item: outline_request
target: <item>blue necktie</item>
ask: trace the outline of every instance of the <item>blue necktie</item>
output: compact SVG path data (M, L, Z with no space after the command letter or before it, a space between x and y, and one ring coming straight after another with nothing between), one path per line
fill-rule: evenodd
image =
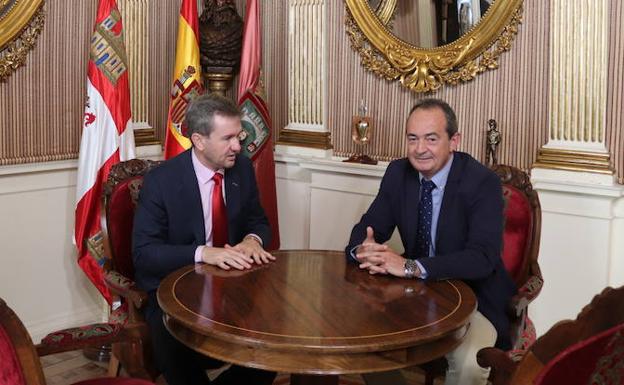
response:
M429 257L431 238L432 214L433 207L432 202L432 191L436 186L433 181L428 181L423 179L422 183L421 194L418 210L417 246L416 244L417 258L424 258Z

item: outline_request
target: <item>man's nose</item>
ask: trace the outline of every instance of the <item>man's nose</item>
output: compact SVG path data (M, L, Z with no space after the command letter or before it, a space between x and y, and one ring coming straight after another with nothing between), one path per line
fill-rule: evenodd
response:
M426 152L426 145L424 140L417 140L416 143L416 152L418 153L422 153Z
M241 144L237 137L232 140L231 146L232 150L237 153L240 152L241 148Z

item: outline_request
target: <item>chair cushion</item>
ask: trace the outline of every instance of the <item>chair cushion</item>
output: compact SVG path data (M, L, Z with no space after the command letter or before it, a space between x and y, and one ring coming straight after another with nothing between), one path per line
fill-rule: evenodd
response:
M545 366L537 377L534 383L538 385L562 384L571 385L587 385L591 384L610 385L620 385L624 383L624 324L621 324L572 345L560 353Z
M117 377L115 378L105 378L91 379L78 382L72 385L156 385L153 383L145 380L139 379L125 378Z
M521 191L510 185L504 185L503 190L504 204L505 202L504 215L505 221L503 239L503 250L502 257L505 267L510 274L512 278L519 287L523 284L522 279L524 274L526 253L533 223L531 206L526 197Z
M108 323L98 323L80 327L66 329L51 333L44 337L41 341L41 345L54 346L74 346L78 343L83 343L88 342L95 345L101 342L104 343L108 341L111 337L117 335L121 329L121 325Z
M0 385L24 385L25 381L22 373L22 369L20 365L12 342L8 335L3 327L0 327Z
M114 265L116 270L127 278L134 279L134 270L132 261L131 238L134 216L140 190L143 180L141 176L136 177L127 179L117 185L111 195L108 205L109 210L108 215L108 234L113 252Z

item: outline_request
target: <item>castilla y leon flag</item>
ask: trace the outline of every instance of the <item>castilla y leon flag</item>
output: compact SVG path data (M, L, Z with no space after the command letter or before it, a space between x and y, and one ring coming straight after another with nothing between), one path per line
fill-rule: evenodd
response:
M100 219L102 188L113 164L133 158L135 154L134 136L131 123L130 95L128 82L127 59L123 40L122 21L115 0L100 0L93 33L90 44L90 53L87 75L87 95L80 148L77 183L74 238L78 251L78 264L110 304L111 296L103 281L103 266L104 260Z
M201 74L199 44L197 0L183 0L180 9L176 50L176 55L170 99L164 157L168 159L191 147L191 141L185 137L186 130L183 126L185 114L190 101L203 92L201 84Z
M248 0L246 10L244 27L240 74L238 88L238 101L242 114L242 123L243 129L240 136L242 152L253 160L261 203L265 210L270 223L272 234L272 242L266 249L271 250L279 249L280 243L277 206L274 156L271 135L271 122L268 109L262 95L261 76L261 43L259 9L257 0Z

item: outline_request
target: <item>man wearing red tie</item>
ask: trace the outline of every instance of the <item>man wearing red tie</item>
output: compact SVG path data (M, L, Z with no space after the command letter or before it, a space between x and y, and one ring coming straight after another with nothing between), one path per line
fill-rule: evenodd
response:
M249 158L239 155L241 148L238 138L241 128L240 112L235 104L228 99L213 94L200 96L191 103L185 116L186 136L192 141L192 148L167 161L146 175L135 215L133 234L133 258L137 285L149 294L145 315L149 325L157 363L169 385L186 384L210 384L204 369L217 366L219 363L193 351L176 340L164 327L161 310L156 299L156 289L165 276L180 267L194 263L207 263L225 269L248 269L257 264L265 264L276 259L262 247L270 243L270 226L260 203L253 167ZM274 373L234 366L215 379L215 384L270 384L275 377Z

